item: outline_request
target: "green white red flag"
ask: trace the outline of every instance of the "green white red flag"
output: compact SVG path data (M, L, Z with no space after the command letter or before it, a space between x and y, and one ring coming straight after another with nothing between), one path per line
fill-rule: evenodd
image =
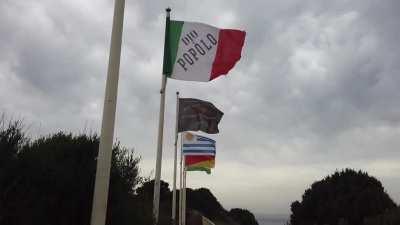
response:
M229 29L220 29L203 23L191 22L175 21L167 19L164 52L163 74L170 78L181 80L206 82L214 79L222 75L226 75L234 66L241 57L241 53L245 38L245 31Z

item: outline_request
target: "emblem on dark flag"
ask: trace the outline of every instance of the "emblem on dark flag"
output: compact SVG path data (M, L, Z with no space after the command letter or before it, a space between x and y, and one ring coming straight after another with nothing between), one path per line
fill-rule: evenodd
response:
M206 101L190 98L180 98L179 101L178 126L178 132L189 131L202 131L206 133L213 134L219 133L218 125L223 115L223 113L211 103Z

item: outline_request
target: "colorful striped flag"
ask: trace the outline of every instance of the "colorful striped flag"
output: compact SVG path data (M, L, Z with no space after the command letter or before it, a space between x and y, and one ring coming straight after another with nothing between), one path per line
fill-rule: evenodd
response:
M209 174L211 173L211 169L215 167L215 156L213 155L186 155L185 158L185 166L187 171L203 171Z
M187 171L204 171L209 174L211 173L211 169L215 167L215 158L216 152L215 141L209 138L202 136L193 134L189 132L184 132L182 140L182 153L185 158L185 167Z

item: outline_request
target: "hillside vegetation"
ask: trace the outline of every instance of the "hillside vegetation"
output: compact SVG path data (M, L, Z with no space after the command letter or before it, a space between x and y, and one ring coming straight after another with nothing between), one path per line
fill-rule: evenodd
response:
M0 225L41 225L46 224L69 225L90 225L90 219L99 140L98 135L74 135L70 133L60 132L33 140L26 136L23 126L19 121L6 123L1 119L0 124ZM107 225L148 225L153 223L152 218L153 182L146 178L139 176L139 166L140 158L134 155L132 150L126 148L117 143L113 146L109 198L109 203L107 211ZM202 188L197 190L187 189L188 210L194 209L216 222L217 225L248 225L246 217L254 217L251 213L240 216L241 219L237 222L233 220L237 215L231 217L208 189ZM161 186L160 219L160 225L170 225L171 211L171 191L167 182L162 182Z

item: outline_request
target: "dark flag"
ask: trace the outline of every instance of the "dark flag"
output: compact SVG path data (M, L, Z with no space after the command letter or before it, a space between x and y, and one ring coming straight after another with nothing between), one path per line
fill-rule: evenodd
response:
M222 112L211 103L206 101L190 98L180 98L179 101L178 126L178 132L189 131L202 131L206 133L213 134L219 133L218 124L223 116L223 112Z

